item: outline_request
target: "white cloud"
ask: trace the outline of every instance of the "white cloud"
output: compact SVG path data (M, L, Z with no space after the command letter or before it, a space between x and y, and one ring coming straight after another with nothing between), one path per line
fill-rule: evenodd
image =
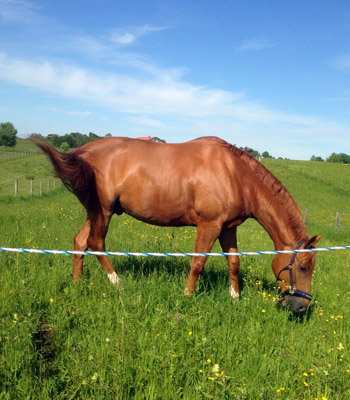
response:
M327 153L317 155L328 156L332 145L339 147L350 146L349 128L311 116L292 114L272 109L251 101L241 92L232 92L190 84L184 81L181 76L162 69L157 77L153 73L138 75L98 72L69 65L40 61L32 61L12 58L0 52L0 80L10 83L42 91L44 95L57 95L63 98L73 98L83 103L129 115L128 121L130 125L123 131L123 135L142 130L146 133L152 134L151 130L161 128L166 140L166 133L176 137L179 141L203 135L216 135L238 145L249 145L260 151L268 149L270 153L293 158L293 153L304 159L309 158L314 144L323 144ZM77 116L90 116L90 111L60 111ZM158 68L150 65L150 71Z
M10 58L5 53L0 53L0 79L20 85L41 90L48 94L53 94L83 100L99 106L103 106L119 112L147 115L174 115L187 117L226 118L253 122L262 125L270 123L277 123L291 124L295 126L315 126L319 121L315 118L284 113L249 101L242 92L232 92L190 84L174 76L166 70L159 74L158 80L152 75L140 78L124 74L96 72L81 68L62 64L54 64L47 61L30 61Z
M240 45L236 48L237 50L242 52L249 51L257 51L267 49L273 47L274 47L273 43L264 38L254 38L252 39L248 39L243 41L241 45Z
M173 114L195 116L215 114L222 115L228 115L233 113L232 105L235 101L241 98L241 94L236 94L224 91L193 85L173 79L171 75L165 71L160 76L159 80L155 80L152 75L146 79L141 79L121 74L94 73L85 69L63 65L53 64L46 61L40 62L12 59L0 52L0 79L24 86L42 90L48 93L85 100L97 105L102 105L119 112L149 114ZM237 107L236 112L240 112Z
M161 31L167 29L166 27L159 27L148 25L147 24L142 26L129 28L130 29L115 29L110 32L109 40L113 43L120 45L129 45L135 42L140 38L150 33L155 32Z
M166 126L167 125L159 120L160 119L151 118L147 116L135 116L137 117L133 117L129 118L130 121L137 124L148 127L157 128L165 128Z
M62 110L56 107L49 106L48 109L53 112L59 113L63 113L68 115L77 116L87 116L92 115L92 112L90 111L69 110Z

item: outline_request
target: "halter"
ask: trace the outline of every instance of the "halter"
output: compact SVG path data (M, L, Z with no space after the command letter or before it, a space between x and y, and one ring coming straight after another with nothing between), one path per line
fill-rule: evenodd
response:
M306 293L297 289L294 287L293 278L293 272L292 267L296 257L297 253L294 253L291 258L289 264L280 270L277 276L277 281L282 280L279 277L282 271L289 270L290 282L290 287L283 292L278 300L282 300L285 296L289 295L293 296L302 297L310 301L312 300L312 295ZM305 241L305 239L304 239L299 242L298 243L295 250L298 250ZM276 291L277 289L277 282L276 284Z

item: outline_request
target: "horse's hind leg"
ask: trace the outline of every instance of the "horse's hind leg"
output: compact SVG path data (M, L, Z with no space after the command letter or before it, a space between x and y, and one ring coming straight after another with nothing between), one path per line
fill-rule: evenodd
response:
M101 211L95 218L94 217L91 227L90 233L87 240L88 245L92 251L96 251L105 252L105 239L108 229L108 227L111 216L110 214L104 216ZM119 284L119 279L110 262L106 255L97 255L98 260L106 273L109 279L112 284Z
M221 227L219 224L214 223L210 224L202 224L197 226L197 230L195 246L195 253L208 253L211 249L214 244L220 233ZM185 294L188 295L194 292L197 279L202 270L207 259L207 256L194 256L191 260L191 269L190 273L185 289Z
M88 248L87 241L88 237L90 233L91 223L88 218L79 232L74 239L74 251L84 251ZM73 258L73 280L75 281L80 278L81 278L82 274L83 266L83 260L84 256L75 254Z
M227 256L227 261L229 268L230 286L229 291L231 296L236 299L239 299L240 295L239 286L239 274L240 262L238 256ZM237 228L233 226L233 228L223 230L219 237L220 244L224 253L237 253L237 238L236 234Z

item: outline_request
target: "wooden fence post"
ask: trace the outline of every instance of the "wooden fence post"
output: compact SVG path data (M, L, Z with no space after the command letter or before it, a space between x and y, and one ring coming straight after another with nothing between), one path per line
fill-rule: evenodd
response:
M340 217L340 213L338 210L336 213L336 218L335 231L337 234L339 227Z
M33 192L33 179L31 179L30 182L30 196L32 196Z
M304 220L305 224L307 223L308 209L307 207L305 210L304 216Z
M18 179L16 179L15 182L15 197L17 197L18 193Z

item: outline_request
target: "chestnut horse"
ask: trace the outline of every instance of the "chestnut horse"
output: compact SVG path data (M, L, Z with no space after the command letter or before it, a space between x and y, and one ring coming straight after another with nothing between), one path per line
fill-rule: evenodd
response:
M243 151L216 137L203 137L185 143L175 144L159 143L119 137L106 138L90 142L66 154L60 152L48 143L32 136L34 141L50 159L57 176L76 195L87 211L87 219L74 241L74 250L83 251L90 247L93 251L104 251L106 234L112 215L126 213L142 221L152 224L166 226L197 226L194 252L209 252L218 238L224 253L237 253L237 227L249 217L256 219L268 233L274 243L276 250L313 248L319 240L320 236L309 237L299 209L286 188L261 164ZM290 254L277 254L272 261L272 267L284 296L284 305L289 305L293 312L305 312L310 300L311 280L315 262L315 253L299 253L291 258ZM227 256L227 262L229 267L230 293L233 298L239 299L239 256ZM185 289L187 295L194 291L197 279L206 261L205 256L193 256L191 262L191 269ZM118 283L118 277L106 255L96 255L112 283ZM83 255L74 255L73 266L73 279L77 280L82 275Z

